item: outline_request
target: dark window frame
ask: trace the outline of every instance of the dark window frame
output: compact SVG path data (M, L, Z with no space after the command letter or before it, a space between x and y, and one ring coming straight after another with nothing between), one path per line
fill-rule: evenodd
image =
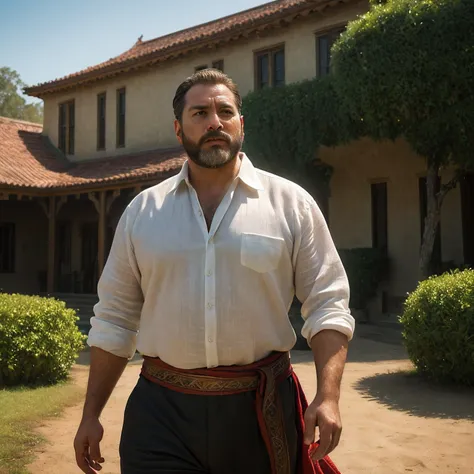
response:
M208 69L208 65L206 64L201 64L203 65L196 66L194 69L195 72L198 72L202 70Z
M285 85L286 79L285 43L283 43L271 47L260 50L254 52L254 84L255 90L259 90L265 87L276 87ZM276 81L277 72L276 69L276 63L275 59L278 53L282 53L283 61L283 75L281 80L277 84ZM265 58L267 58L267 65L266 63L268 82L264 85L262 64L261 61Z
M212 62L212 68L215 69L220 70L218 71L224 72L224 59L220 59Z
M372 232L372 247L375 248L380 249L385 255L388 254L388 203L388 181L377 181L371 183L371 210Z
M106 109L107 99L106 92L103 92L97 95L97 151L102 151L106 149Z
M16 255L16 231L15 224L10 222L0 222L0 274L10 274L15 273Z
M75 100L73 99L60 103L58 106L58 149L62 151L65 154L74 155L75 143Z
M116 127L116 148L125 148L126 144L126 88L124 87L116 90L116 96L116 114L117 118ZM123 114L121 108L121 97L123 97L124 104L123 107Z
M316 33L316 71L317 77L322 77L327 75L330 73L331 65L331 49L334 43L345 30L347 26L346 24L342 25L334 26L330 28ZM324 56L326 59L326 64L322 66L322 56L321 51L324 46ZM322 43L326 43L323 47Z

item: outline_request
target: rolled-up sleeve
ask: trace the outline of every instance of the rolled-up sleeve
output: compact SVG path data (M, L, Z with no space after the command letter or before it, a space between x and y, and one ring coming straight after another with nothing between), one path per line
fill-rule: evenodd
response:
M114 237L109 256L98 284L98 294L99 300L94 309L94 315L91 319L91 327L88 337L87 345L100 348L115 355L129 359L134 355L136 348L136 342L141 312L143 304L143 295L140 283L140 272L135 257L131 240L131 234L135 213L131 204L124 212L118 224Z
M302 335L310 343L312 338L319 332L327 329L339 331L347 336L350 341L354 335L355 321L350 312L349 305L350 290L347 276L331 236L323 215L315 201L308 194L296 211L296 232L294 257L295 279L295 292L297 297L302 304L302 316L305 322L302 329Z

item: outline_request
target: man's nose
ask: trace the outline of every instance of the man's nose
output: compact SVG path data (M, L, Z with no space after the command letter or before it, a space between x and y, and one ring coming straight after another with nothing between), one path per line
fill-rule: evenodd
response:
M207 129L208 131L212 131L221 130L223 127L219 117L217 113L213 113L208 115L208 120Z

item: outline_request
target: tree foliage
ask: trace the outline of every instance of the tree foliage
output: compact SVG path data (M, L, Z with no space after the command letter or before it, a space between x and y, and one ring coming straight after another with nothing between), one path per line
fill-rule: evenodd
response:
M383 5L373 7L369 13L349 24L346 31L334 46L332 62L338 89L353 114L363 120L366 133L375 138L393 138L404 136L419 154L440 164L471 162L474 142L474 93L474 32L472 25L474 18L474 3L470 0L392 0Z
M417 153L427 159L428 212L420 258L421 275L426 276L432 251L436 229L440 218L440 209L446 193L455 186L458 176L437 193L435 184L440 168L451 166L461 171L473 166L474 128L474 31L474 2L470 0L389 0L385 2L374 1L369 12L350 24L332 50L332 65L337 89L351 116L363 124L364 134L376 139L393 139L403 136Z
M273 172L295 180L309 189L323 185L328 182L332 170L317 161L317 150L320 145L333 146L350 140L354 131L354 124L350 124L330 78L326 77L321 79L308 80L275 88L266 88L252 92L243 99L243 112L245 123L245 150L259 166Z
M27 104L25 99L19 93L25 86L17 72L7 67L2 67L0 70L0 116L33 122L42 123L43 119L43 106L39 103L35 103Z

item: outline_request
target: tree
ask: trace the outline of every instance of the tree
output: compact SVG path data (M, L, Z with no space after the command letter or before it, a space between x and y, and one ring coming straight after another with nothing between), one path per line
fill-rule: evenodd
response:
M336 87L351 116L363 124L364 134L375 139L393 139L403 136L416 152L427 159L427 209L419 263L421 279L427 277L443 200L448 192L455 187L465 170L473 166L474 132L474 31L474 0L389 0L385 2L373 0L371 10L359 19L349 24L347 30L333 47L332 66ZM454 178L437 189L437 181L441 170L447 168L455 170Z
M20 95L19 91L25 87L25 85L17 72L7 67L2 67L0 70L0 116L40 123L43 121L43 107L40 103L27 104L25 99Z

